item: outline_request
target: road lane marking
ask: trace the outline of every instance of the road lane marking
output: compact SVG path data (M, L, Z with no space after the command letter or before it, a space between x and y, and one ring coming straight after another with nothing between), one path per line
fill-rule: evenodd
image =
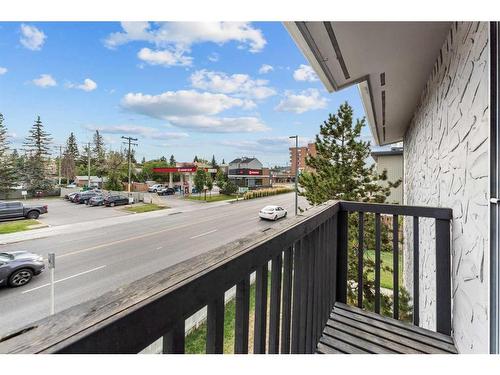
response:
M193 239L203 236L213 233L217 231L217 229L213 229L215 230L212 230L208 232L203 233L192 237L189 238L192 239Z
M106 265L102 265L93 269L81 272L74 275L63 278L55 281L54 283L56 284L76 277L81 276L88 273L93 272L106 267ZM23 294L27 293L46 287L50 285L50 283L47 283L31 289L21 292L21 294Z

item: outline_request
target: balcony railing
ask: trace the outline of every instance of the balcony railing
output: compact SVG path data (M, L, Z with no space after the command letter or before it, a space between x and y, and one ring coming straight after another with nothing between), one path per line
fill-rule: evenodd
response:
M302 216L284 221L263 232L251 235L144 278L93 300L76 306L41 320L0 339L0 353L136 353L163 337L163 353L183 353L185 348L185 320L206 306L206 353L223 353L224 332L225 293L236 285L234 353L247 353L249 348L249 336L253 334L253 353L311 353L315 352L335 303L347 303L348 269L348 214L356 212L361 223L366 212L375 214L375 291L376 297L375 312L380 312L380 252L381 215L393 215L394 296L397 302L399 283L399 263L398 216L409 216L413 223L413 255L417 261L419 255L418 225L420 217L434 218L436 222L436 301L437 331L448 336L451 328L450 261L450 209L347 202L334 202L314 207ZM419 295L419 262L414 261L414 324L418 325ZM255 303L253 332L249 331L250 303L250 279L255 271ZM363 283L363 253L359 252L357 281L359 291ZM358 237L361 245L365 237L361 224L358 228ZM394 303L394 318L398 319L398 302ZM361 308L363 295L359 294L357 303Z

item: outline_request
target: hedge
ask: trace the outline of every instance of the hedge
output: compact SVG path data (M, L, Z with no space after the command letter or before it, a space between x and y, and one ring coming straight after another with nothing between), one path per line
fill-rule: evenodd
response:
M294 191L294 190L289 188L283 187L279 187L281 188L270 188L262 189L251 191L246 192L243 197L243 199L251 199L270 196L287 193Z

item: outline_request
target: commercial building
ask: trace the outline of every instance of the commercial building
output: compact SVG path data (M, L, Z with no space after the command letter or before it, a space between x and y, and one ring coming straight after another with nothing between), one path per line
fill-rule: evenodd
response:
M234 182L239 187L253 189L263 187L267 187L271 185L270 180L269 168L264 168L261 162L257 158L243 157L235 159L229 163L228 170L228 179Z
M316 151L316 147L315 143L310 143L306 146L300 147L289 147L290 155L290 166L291 164L290 175L295 176L297 167L300 175L301 171L308 171L309 169L306 164L306 156L316 156L317 152Z
M374 151L370 154L375 161L377 174L381 174L385 169L387 172L387 180L391 182L395 182L400 179L403 182L403 147L392 147L391 149L387 150ZM403 204L403 183L401 183L397 188L391 188L391 193L387 198L387 203L392 203ZM383 184L387 184L387 182L382 182Z

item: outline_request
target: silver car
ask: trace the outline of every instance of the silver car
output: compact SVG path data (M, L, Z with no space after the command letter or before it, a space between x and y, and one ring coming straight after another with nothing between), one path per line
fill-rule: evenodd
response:
M20 287L30 282L33 276L39 274L44 270L45 266L42 256L24 251L14 251L12 252L0 252L0 286Z

